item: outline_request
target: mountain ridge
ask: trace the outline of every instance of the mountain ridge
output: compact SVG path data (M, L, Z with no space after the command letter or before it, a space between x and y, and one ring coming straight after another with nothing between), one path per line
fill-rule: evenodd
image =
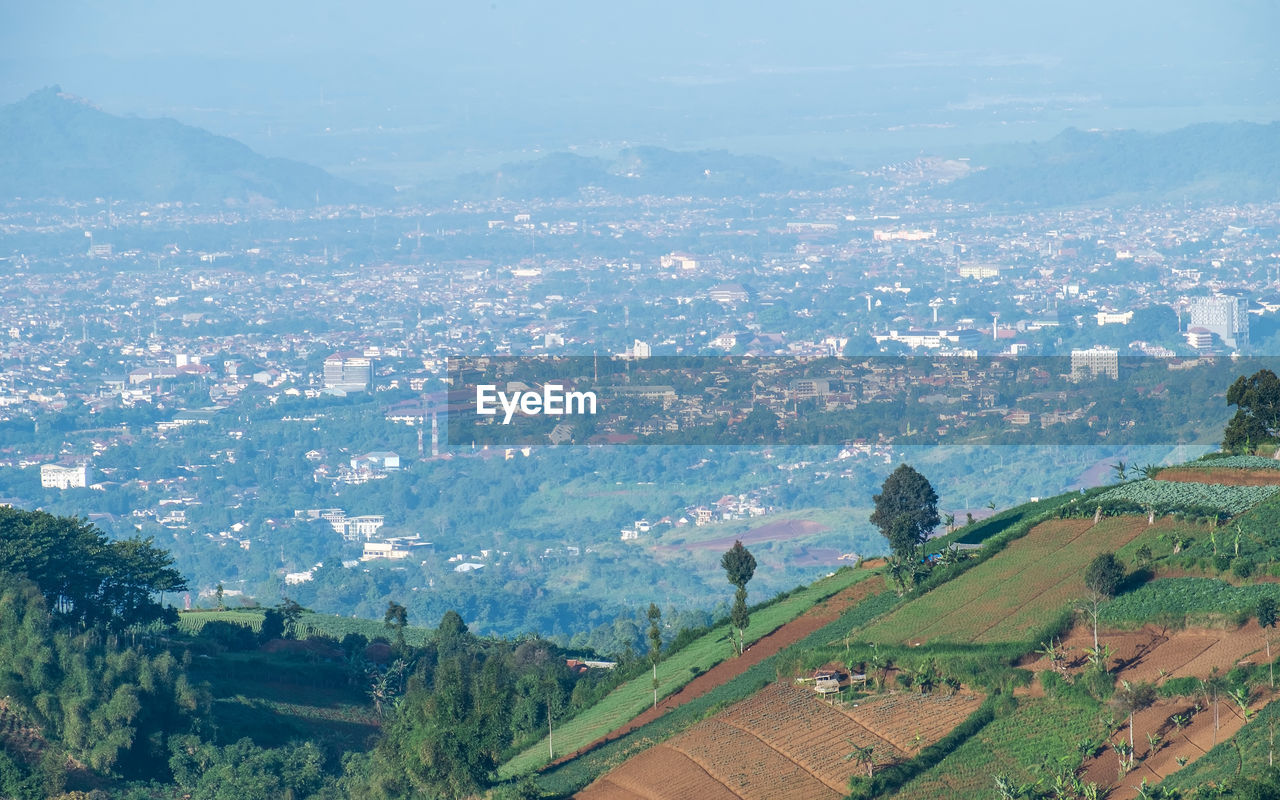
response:
M40 90L15 103L0 108L0 140L8 145L0 154L0 196L8 198L53 198L80 202L101 197L148 202L189 202L219 204L269 204L298 207L371 199L380 192L334 177L320 168L287 159L263 156L239 141L167 118L142 118L112 115L54 85Z

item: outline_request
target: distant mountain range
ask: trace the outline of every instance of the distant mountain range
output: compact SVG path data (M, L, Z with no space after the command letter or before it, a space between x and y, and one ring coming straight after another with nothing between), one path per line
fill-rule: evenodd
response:
M1131 131L1091 132L1069 129L1047 142L993 146L974 161L981 168L935 192L960 200L988 203L1046 206L1141 199L1175 200L1260 201L1280 199L1280 123L1207 123L1158 134ZM589 186L631 194L654 194L728 197L866 183L868 179L839 164L817 163L797 167L769 157L735 155L722 151L677 152L655 147L637 147L624 150L613 160L557 153L532 161L506 165L496 172L465 175L429 188L429 193L471 199L570 196Z
M650 146L626 147L613 158L588 157L558 152L531 161L506 164L494 172L470 173L423 188L430 195L468 199L554 197L569 197L590 186L627 195L655 194L668 196L731 197L803 189L819 189L848 184L858 178L842 165L793 166L771 157L733 154L722 150L676 151Z
M53 86L0 109L0 198L115 199L230 204L261 203L298 207L320 204L389 200L391 191L360 186L298 161L261 156L240 142L168 119L143 119L110 115ZM1065 205L1129 199L1256 201L1280 200L1280 124L1209 123L1158 134L1131 131L1087 132L1070 128L1047 142L993 147L974 160L983 168L936 191L961 201L1037 206ZM570 197L591 186L629 195L737 197L865 183L867 178L840 164L814 162L800 167L769 157L714 151L679 152L656 147L631 147L609 159L557 153L483 173L471 173L419 187L404 198L441 201Z
M82 201L104 196L125 200L215 203L265 203L297 207L370 199L378 192L337 178L319 168L291 160L261 156L240 142L168 119L125 118L107 113L53 86L0 109L0 198L55 198Z
M1004 146L992 152L985 168L957 182L946 192L956 199L980 202L1056 205L1085 203L1112 198L1137 197L1172 200L1265 201L1280 199L1280 123L1260 124L1239 122L1199 124L1160 134L1133 131L1085 132L1071 128L1044 143Z

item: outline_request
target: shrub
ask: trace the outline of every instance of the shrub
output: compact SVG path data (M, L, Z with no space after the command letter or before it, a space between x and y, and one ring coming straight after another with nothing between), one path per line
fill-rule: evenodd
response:
M1253 573L1254 569L1254 565L1252 561L1243 557L1237 557L1231 563L1231 571L1237 577L1243 579L1249 578Z

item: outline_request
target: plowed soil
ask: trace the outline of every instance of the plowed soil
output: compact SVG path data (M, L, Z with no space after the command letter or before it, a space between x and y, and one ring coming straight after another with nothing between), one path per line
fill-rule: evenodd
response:
M1212 469L1179 467L1159 470L1158 480L1166 481L1191 482L1226 485L1252 486L1280 485L1280 470L1263 469L1249 470L1226 468Z
M700 800L726 798L749 800L837 800L846 794L851 776L865 773L867 765L855 757L856 748L870 748L876 770L907 758L945 735L980 705L983 697L969 692L921 694L895 691L845 706L823 700L807 688L780 681L667 742L649 749L605 775L577 796L582 800Z
M725 660L693 679L678 691L659 701L657 708L651 708L592 743L553 762L550 766L566 762L604 743L617 738L645 724L725 683L760 662L838 618L843 612L870 596L884 591L886 587L882 576L872 576L853 585L811 608L800 616L749 646L742 656Z

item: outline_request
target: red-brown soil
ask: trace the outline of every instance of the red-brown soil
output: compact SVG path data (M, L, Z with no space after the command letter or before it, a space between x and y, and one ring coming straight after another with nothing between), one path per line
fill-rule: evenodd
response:
M572 753L556 759L549 767L569 761L585 752L625 734L702 695L741 674L751 667L801 639L839 617L844 611L868 597L886 589L882 576L873 576L858 582L815 606L749 646L742 656L726 659L692 680L676 692L660 700L656 709L651 708L592 743Z
M1223 675L1236 665L1252 662L1265 645L1256 621L1236 629L1228 630L1201 628L1169 631L1150 624L1137 631L1100 631L1099 642L1110 648L1111 656L1107 665L1121 681L1159 683L1168 678L1185 677L1207 678L1214 670ZM1134 716L1134 747L1139 760L1132 770L1121 777L1119 757L1111 747L1085 762L1082 778L1103 787L1114 786L1108 800L1128 800L1136 797L1143 778L1151 785L1181 768L1178 758L1193 762L1215 743L1213 706L1204 698L1164 698ZM1062 644L1067 672L1078 674L1086 665L1085 650L1092 647L1092 631L1085 626L1077 626ZM1245 721L1236 703L1224 695L1219 697L1217 741L1225 741L1242 727ZM1128 739L1127 720L1109 739L1117 744ZM1255 711L1270 701L1271 695L1257 694L1250 703ZM1048 658L1043 658L1028 666L1035 671L1051 668ZM1190 722L1181 729L1172 721L1175 715L1189 714ZM1157 734L1162 738L1153 753L1146 734Z
M616 768L578 795L582 799L703 800L707 798L733 797L745 800L810 800L837 800L847 793L850 778L868 768L853 755L857 748L872 748L872 759L877 769L906 758L942 738L979 706L983 697L967 692L929 694L894 692L847 704L820 699L811 690L781 681Z
M1218 702L1218 729L1215 737L1213 705L1203 698L1199 698L1200 710L1196 711L1196 702L1188 699L1162 699L1134 716L1134 748L1139 760L1127 774L1120 776L1118 754L1110 747L1084 764L1084 780L1097 783L1100 787L1115 786L1107 795L1108 800L1128 800L1138 797L1143 779L1153 785L1183 767L1177 763L1181 757L1193 762L1213 747L1215 742L1225 741L1243 727L1245 720L1236 703L1223 695ZM1128 742L1128 721L1109 738L1113 742ZM1256 711L1270 701L1271 696L1258 696L1251 702L1251 709ZM1189 715L1191 722L1180 729L1171 719L1176 715ZM1148 734L1158 734L1161 738L1154 751L1146 738Z
M1201 468L1178 467L1159 470L1157 479L1164 481L1191 482L1226 485L1249 486L1280 485L1280 470L1263 469L1251 470L1228 468L1209 469Z
M1255 620L1238 629L1226 630L1199 628L1169 631L1150 625L1135 631L1103 631L1099 633L1099 643L1110 648L1111 656L1107 665L1121 680L1156 682L1167 677L1208 677L1214 666L1223 674L1260 650L1265 646L1261 630ZM1080 625L1061 643L1068 672L1078 672L1086 666L1086 650L1092 647L1092 632L1087 626ZM1043 657L1028 667L1034 671L1051 669L1050 661Z

